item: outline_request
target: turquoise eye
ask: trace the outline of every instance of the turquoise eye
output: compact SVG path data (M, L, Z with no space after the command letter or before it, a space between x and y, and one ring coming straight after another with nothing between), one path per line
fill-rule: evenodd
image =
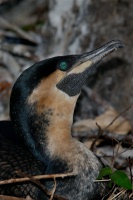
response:
M59 66L60 68L60 70L65 71L66 71L67 67L67 63L65 62L61 62Z

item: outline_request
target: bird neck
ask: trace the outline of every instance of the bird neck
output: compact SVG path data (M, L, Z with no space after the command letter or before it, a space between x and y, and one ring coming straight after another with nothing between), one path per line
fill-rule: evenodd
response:
M76 102L76 98L74 99L71 98L67 96L63 97L60 96L65 95L67 94L63 94L57 95L57 93L63 93L58 90L57 92L56 90L56 96L54 93L47 96L47 99L46 97L42 95L42 98L40 95L37 102L32 103L33 96L36 95L36 92L31 96L29 100L30 106L32 105L32 109L33 111L31 116L30 117L30 122L32 118L32 124L29 124L29 126L34 128L34 133L32 130L31 132L32 138L34 137L35 146L37 146L36 150L35 148L36 153L42 154L41 155L41 159L43 159L45 155L45 160L50 158L57 157L61 157L61 155L67 151L71 143L72 143L71 130L72 125L73 121L73 114Z
M71 128L73 121L73 114L76 102L79 95L71 97L57 88L55 83L60 81L60 73L64 72L57 72L53 73L47 78L42 79L36 87L32 90L28 90L29 86L33 82L27 82L24 84L19 84L24 82L19 80L15 85L12 92L10 103L10 114L12 122L13 122L16 134L21 135L25 141L28 145L33 154L40 160L46 162L52 157L58 157L69 149L70 144L73 141L71 135ZM19 78L23 79L24 75Z

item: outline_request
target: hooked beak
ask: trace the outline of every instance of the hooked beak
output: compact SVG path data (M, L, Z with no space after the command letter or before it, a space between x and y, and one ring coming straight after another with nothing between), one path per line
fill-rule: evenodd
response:
M118 40L113 40L109 42L97 49L90 52L84 53L80 55L79 54L77 58L77 62L76 62L74 67L70 72L70 74L75 73L73 72L78 73L82 71L82 73L85 69L89 68L93 68L92 71L95 70L96 67L95 67L97 63L99 63L104 57L112 52L113 52L119 49L119 48L123 48L125 46L124 43Z
M65 77L57 84L57 87L61 90L66 93L70 96L74 96L79 94L83 85L88 77L94 73L96 68L97 68L97 65L102 59L103 58L110 53L117 50L117 49L122 48L125 46L121 41L117 40L114 40L107 43L101 47L93 51L78 55L77 54L74 58L74 63L72 67Z

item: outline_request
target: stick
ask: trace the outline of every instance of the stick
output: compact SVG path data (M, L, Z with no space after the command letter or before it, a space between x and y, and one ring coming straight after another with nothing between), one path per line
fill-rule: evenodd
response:
M35 180L48 179L54 178L52 179L57 178L64 178L69 176L73 176L76 174L72 173L67 173L65 174L55 174L45 175L41 175L33 176L33 177ZM8 184L21 182L30 181L30 178L29 177L25 177L23 178L17 178L13 179L13 178L6 180L4 180L0 181L0 185Z
M0 196L0 200L29 200L27 199L32 200L31 198L20 198L11 196L1 195Z

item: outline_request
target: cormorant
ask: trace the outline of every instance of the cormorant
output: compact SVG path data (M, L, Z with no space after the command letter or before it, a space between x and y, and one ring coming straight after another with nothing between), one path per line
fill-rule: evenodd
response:
M107 192L107 185L101 182L97 183L95 182L100 170L103 166L102 162L98 158L98 157L80 142L75 139L71 136L71 129L73 121L73 114L77 100L80 94L83 85L88 77L92 75L97 70L97 65L101 59L110 53L124 46L122 42L118 40L114 40L93 51L76 55L70 55L55 57L38 62L23 72L19 77L15 83L12 90L10 102L10 112L11 122L0 122L0 180L16 177L16 169L30 175L45 174L56 174L73 172L74 176L63 178L57 178L57 184L55 193L69 200L100 200ZM0 194L11 195L22 197L29 195L34 199L39 200L49 198L39 188L32 183L26 182L0 186ZM48 190L52 190L55 182L53 180L43 180L42 183Z

